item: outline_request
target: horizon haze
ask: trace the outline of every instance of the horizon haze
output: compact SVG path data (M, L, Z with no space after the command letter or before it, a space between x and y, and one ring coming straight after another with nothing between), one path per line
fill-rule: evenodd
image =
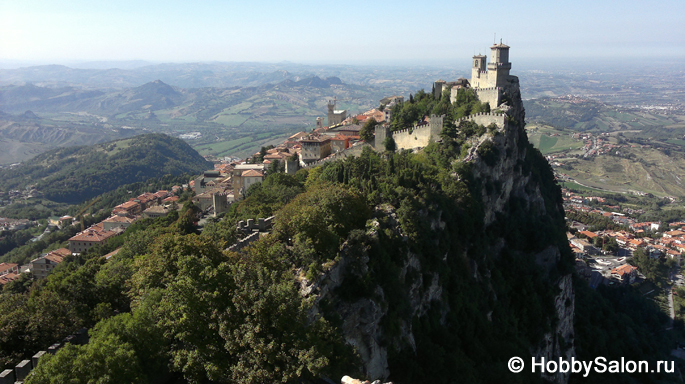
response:
M487 54L493 41L501 41L516 48L512 60L520 63L553 60L591 60L678 59L685 57L685 37L675 31L682 30L680 15L685 14L685 3L674 0L653 3L581 0L573 3L550 3L528 2L513 5L503 1L462 4L433 0L419 4L407 1L367 3L352 1L343 7L332 2L301 1L296 4L261 1L246 3L210 1L190 4L176 1L93 3L80 0L55 3L43 0L31 0L16 3L0 2L0 65L6 68L24 64L77 64L87 62L128 62L143 61L155 63L220 62L293 62L306 64L387 65L450 65L478 53Z

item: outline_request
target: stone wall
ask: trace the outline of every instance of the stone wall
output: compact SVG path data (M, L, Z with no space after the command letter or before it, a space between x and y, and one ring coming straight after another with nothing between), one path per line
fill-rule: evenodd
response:
M418 126L415 125L413 128L388 133L390 134L395 142L396 150L422 148L426 146L432 141L438 139L443 126L444 115L439 116L431 115L429 124ZM379 150L383 148L383 146L379 146L377 137L376 145L376 149Z
M323 164L327 162L339 160L344 159L350 156L360 156L365 146L366 147L371 145L364 142L360 142L344 150L331 155L327 157L312 163L310 163L305 166L306 168L315 167Z
M467 116L459 119L455 121L455 125L458 127L460 122L469 120L486 127L493 123L497 125L499 129L503 129L505 122L506 114L496 113L489 112L491 113L479 113Z
M430 127L426 125L421 127L392 132L392 136L395 142L396 148L397 150L404 149L421 148L426 146L430 141L431 135L431 131Z
M491 108L491 109L495 109L501 102L504 91L502 87L489 87L485 88L473 87L474 88L467 88L473 91L474 91L478 98L482 102L488 102ZM457 96L459 91L465 91L466 88L452 88L450 99L452 103L456 102Z
M227 250L235 252L239 252L253 242L259 239L260 237L260 232L254 232L245 238L230 246Z

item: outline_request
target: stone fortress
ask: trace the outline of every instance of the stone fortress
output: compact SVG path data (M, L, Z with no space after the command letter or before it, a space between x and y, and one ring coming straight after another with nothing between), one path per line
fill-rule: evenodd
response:
M347 117L347 110L337 110L335 109L337 101L336 97L332 102L329 100L327 105L328 109L328 115L327 113L328 122L328 126L331 127L342 123ZM317 128L319 125L317 123Z
M458 93L470 89L474 92L480 101L489 103L493 112L476 114L465 117L454 123L466 120L471 120L481 125L488 125L494 122L500 129L504 127L505 116L509 106L505 104L507 99L520 92L518 77L510 75L511 64L509 60L509 47L501 42L491 47L490 64L485 55L477 55L473 56L471 81L461 78L454 82L446 82L440 79L434 83L433 97L440 98L445 90L450 90L450 99L453 104L456 100ZM374 147L378 150L384 148L384 142L389 137L393 138L396 150L421 148L438 139L445 117L432 115L427 124L417 125L409 129L391 132L388 126L377 126L375 130L375 143Z

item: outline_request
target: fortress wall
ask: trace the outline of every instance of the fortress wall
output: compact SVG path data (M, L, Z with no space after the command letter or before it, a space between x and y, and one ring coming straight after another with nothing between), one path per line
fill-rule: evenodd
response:
M409 149L419 147L424 147L429 144L431 136L431 127L427 125L413 129L410 134L408 130L396 131L391 134L395 142L397 150L404 149Z
M481 102L488 102L491 109L495 109L499 104L501 97L502 92L502 88L489 87L491 88L472 88Z
M318 166L330 161L334 161L344 159L351 156L359 156L363 151L364 147L371 145L363 142L354 145L344 150L340 151L325 158L309 164L303 167L306 168L310 168Z
M438 138L443 126L444 115L438 116L431 114L430 121L427 125L423 125L419 127L415 126L411 129L411 134L409 129L392 132L392 136L395 142L397 150L414 148L427 146L432 141L436 140Z
M478 124L486 127L494 122L501 130L503 128L506 116L505 114L487 113L479 113L473 115L467 116L459 119L454 122L458 126L460 121L470 120Z

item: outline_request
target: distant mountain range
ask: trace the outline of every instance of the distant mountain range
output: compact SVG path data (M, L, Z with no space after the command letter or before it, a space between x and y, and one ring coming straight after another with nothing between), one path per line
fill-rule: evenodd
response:
M80 112L87 112L99 115L108 116L130 112L153 111L173 108L186 102L201 103L210 103L209 98L222 102L228 95L243 94L256 94L273 90L293 90L299 88L327 89L334 85L342 86L343 82L337 77L322 79L317 76L299 80L288 79L276 84L265 84L258 87L232 87L227 90L236 92L225 92L225 89L215 88L185 89L171 86L160 80L155 80L140 86L121 90L88 90L73 86L39 86L32 84L0 86L0 107L4 113L21 114L27 111L47 113ZM360 86L349 86L359 91Z
M154 64L142 62L106 62L67 66L61 65L45 65L6 69L0 69L0 86L13 84L18 85L29 83L62 87L75 85L88 89L119 89L136 87L152 81L159 80L176 87L185 88L203 88L256 87L267 84L276 84L286 80L298 81L316 76L322 79L337 77L347 84L365 85L386 88L396 88L401 93L407 94L421 88L430 89L432 82L438 79L452 80L468 76L468 62L465 61L463 70L449 66L438 67L420 66L399 67L393 66L317 65L308 65L285 62L277 63L216 62L212 63L174 63Z

